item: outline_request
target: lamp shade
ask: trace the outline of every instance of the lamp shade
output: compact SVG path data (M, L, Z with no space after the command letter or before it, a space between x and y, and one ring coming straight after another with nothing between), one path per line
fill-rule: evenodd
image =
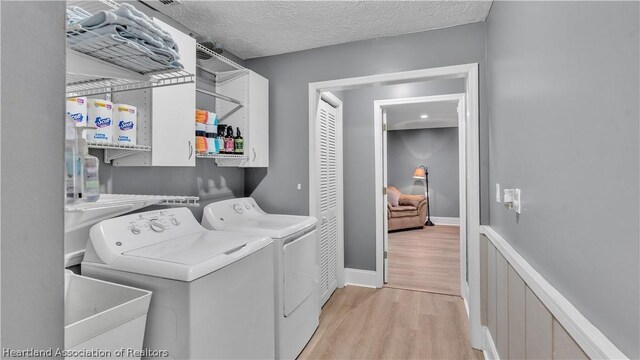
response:
M421 167L419 167L415 169L413 176L413 178L418 179L425 179L425 169Z

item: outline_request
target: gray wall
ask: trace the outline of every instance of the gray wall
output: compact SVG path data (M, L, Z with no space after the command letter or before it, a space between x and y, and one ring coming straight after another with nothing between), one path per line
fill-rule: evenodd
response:
M198 220L201 219L204 206L211 202L237 197L242 197L244 193L244 170L237 168L218 168L211 159L196 159L196 167L117 167L102 163L100 165L101 186L106 186L110 181L112 186L107 192L121 194L142 194L200 196L200 207L190 208ZM102 150L91 150L92 155L102 158ZM151 210L146 207L143 211Z
M460 79L442 80L363 88L342 91L343 108L344 146L344 205L345 263L345 267L360 269L375 270L375 225L376 221L375 208L375 182L373 170L375 158L374 149L374 129L373 124L374 114L373 105L375 100L447 94L464 92L464 82ZM371 176L362 176L363 171L369 171Z
M16 349L34 348L39 349L62 348L64 334L63 289L63 217L64 121L64 89L65 71L64 2L2 2L1 6L1 102L1 211L3 215L1 233L1 336L2 347ZM36 26L25 27L25 19Z
M270 169L245 170L245 194L254 196L266 211L295 214L308 214L309 197L308 158L308 83L318 81L477 62L480 66L481 103L480 118L481 139L486 139L488 129L486 121L483 88L485 80L485 23L477 23L468 25L400 36L363 41L256 59L246 61L247 66L270 80ZM375 238L362 235L354 241L345 232L345 266L369 270L375 269ZM359 149L361 166L372 171L369 178L373 179L373 156L373 142L365 139L373 137L373 124L370 116L357 132L357 136L364 136L366 146ZM484 140L481 144L481 159L483 222L488 221L488 144ZM359 201L361 209L373 209L374 195L372 187ZM356 189L347 187L348 177L345 173L345 195ZM344 150L346 156L352 148L346 141ZM374 232L373 222L368 217L366 222ZM345 128L344 136L347 140L351 133ZM302 191L295 190L298 183L303 185ZM346 224L351 221L345 213ZM350 101L347 96L344 109Z
M401 192L409 194L425 194L425 180L412 179L412 175L416 167L420 165L427 165L429 172L429 179L430 205L431 216L438 217L459 217L459 187L458 128L438 128L388 131L387 140L387 181L389 185L397 187Z
M630 358L640 358L638 340L640 336L639 241L639 112L639 2L517 2L494 2L487 24L490 131L490 186L517 187L523 190L523 214L519 217L491 200L490 223L518 252Z

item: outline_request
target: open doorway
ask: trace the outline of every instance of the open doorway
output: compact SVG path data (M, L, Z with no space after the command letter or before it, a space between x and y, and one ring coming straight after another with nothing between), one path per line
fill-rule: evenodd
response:
M458 296L462 296L462 284L466 283L466 214L464 210L466 201L465 182L465 151L464 132L459 130L465 125L464 104L464 94L452 94L375 101L375 112L381 112L383 124L382 135L383 181L387 190L386 217L384 283L388 287Z
M316 145L321 139L316 127L318 109L322 93L328 91L336 93L354 89L397 84L407 84L435 80L462 79L465 93L464 110L466 121L462 130L464 134L466 166L465 184L466 202L465 206L467 225L465 230L468 241L468 264L465 270L460 272L462 294L469 318L470 337L473 348L482 348L482 331L480 319L480 308L479 183L479 108L478 63L469 64L340 79L309 83L309 214L317 217L317 204L321 202L315 189L322 162L318 161ZM338 287L350 284L379 288L383 286L383 246L386 221L384 209L386 201L383 191L382 166L382 115L375 114L374 124L363 128L355 135L373 143L371 147L364 147L366 152L353 168L360 171L356 176L359 183L362 179L367 184L349 188L350 193L356 189L376 189L372 199L370 191L362 200L373 206L359 208L363 213L372 214L364 223L375 231L360 242L352 242L346 232L344 244L336 244L344 250L345 262L337 262ZM349 248L354 245L365 245L356 252ZM344 200L340 199L339 209L344 206Z

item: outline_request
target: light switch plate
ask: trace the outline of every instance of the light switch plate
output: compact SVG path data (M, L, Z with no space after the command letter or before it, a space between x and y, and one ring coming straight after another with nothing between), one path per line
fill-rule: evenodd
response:
M519 189L515 189L514 194L514 204L513 209L517 214L521 214L521 208L522 210L521 203L522 205L521 198L521 190Z
M497 182L495 188L496 192L495 199L497 203L501 204L502 203L501 198L500 184L498 183Z

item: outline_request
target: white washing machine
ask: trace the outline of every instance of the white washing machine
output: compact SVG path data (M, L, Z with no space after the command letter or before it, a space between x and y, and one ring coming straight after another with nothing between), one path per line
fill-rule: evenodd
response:
M205 206L202 225L209 229L257 235L269 236L274 240L276 289L275 294L275 314L276 320L275 333L276 359L293 359L298 356L312 336L319 324L320 305L319 300L319 286L318 241L316 228L317 222L316 217L267 214L258 206L253 198L240 198L213 203Z
M92 227L81 270L83 275L153 291L143 345L149 358L200 359L266 359L275 357L274 330L274 276L273 272L274 260L273 242L269 237L205 230L187 208L176 208L128 215L104 221ZM163 350L169 351L168 356L161 354Z

